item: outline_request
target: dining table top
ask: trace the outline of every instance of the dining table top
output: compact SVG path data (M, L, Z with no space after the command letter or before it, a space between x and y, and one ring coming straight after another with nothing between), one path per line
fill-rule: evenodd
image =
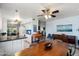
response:
M52 42L52 48L49 50L45 50L45 44L49 42L47 41L44 41L40 42L29 48L26 48L15 54L17 56L67 56L68 48L68 44L59 40L54 40L50 41L51 44Z

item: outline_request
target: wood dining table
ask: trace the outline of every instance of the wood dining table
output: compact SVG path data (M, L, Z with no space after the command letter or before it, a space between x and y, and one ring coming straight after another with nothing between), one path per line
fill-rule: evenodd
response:
M50 41L51 44L52 42L52 48L49 50L45 50L45 44L48 43L48 41L40 42L37 44L36 44L33 46L29 48L24 48L26 49L22 50L21 51L16 53L15 55L18 56L67 56L68 48L68 44L64 42L56 40L51 40L53 41Z

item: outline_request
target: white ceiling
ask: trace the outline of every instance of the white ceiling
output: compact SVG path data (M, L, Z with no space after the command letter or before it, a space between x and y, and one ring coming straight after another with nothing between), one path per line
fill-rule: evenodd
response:
M53 10L58 9L60 11L57 15L56 13L57 17L55 18L51 18L54 19L58 19L68 17L79 15L79 3L50 3L52 4L48 3L43 3L45 4L39 3L0 3L0 9L2 13L2 14L4 17L8 17L9 18L14 16L16 8L19 12L20 14L21 19L22 18L25 18L23 19L34 17L32 18L37 17L35 16L41 14L41 11L39 11L45 7L50 6ZM41 20L42 18L45 19L43 17L40 17Z

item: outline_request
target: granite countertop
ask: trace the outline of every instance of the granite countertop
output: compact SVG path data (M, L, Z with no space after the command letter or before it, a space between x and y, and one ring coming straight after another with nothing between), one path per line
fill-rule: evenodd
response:
M19 40L27 38L28 37L24 37L20 38L12 39L5 40L1 40L0 42L5 42L10 41Z

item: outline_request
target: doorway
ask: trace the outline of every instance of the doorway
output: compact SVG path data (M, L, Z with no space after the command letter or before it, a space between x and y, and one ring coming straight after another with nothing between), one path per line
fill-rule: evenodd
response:
M45 40L46 35L46 21L39 20L38 23L38 31L40 31L40 34L41 32L44 37Z

